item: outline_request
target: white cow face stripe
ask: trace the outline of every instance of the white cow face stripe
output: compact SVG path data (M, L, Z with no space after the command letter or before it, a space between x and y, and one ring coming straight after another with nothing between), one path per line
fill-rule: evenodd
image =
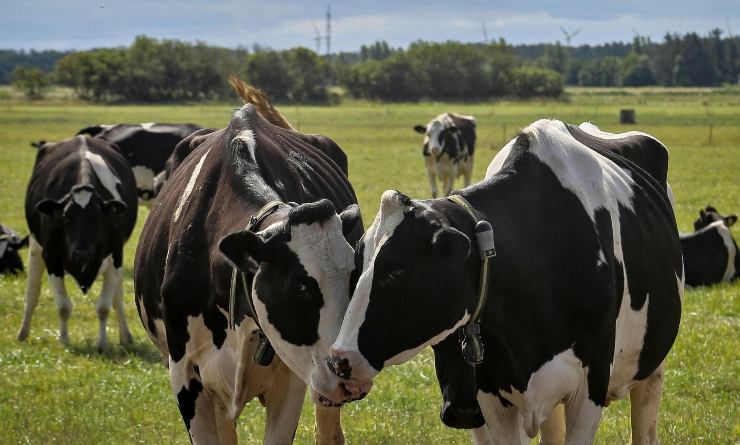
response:
M85 208L89 203L93 195L91 191L82 189L84 190L79 190L72 193L72 200L82 208Z
M91 152L87 144L87 140L85 136L80 135L81 141L83 145L82 150L84 152L84 156L92 167L93 171L98 179L115 200L121 200L121 197L117 187L120 185L120 180L112 171L104 159L98 154Z
M237 134L234 138L246 142L248 150L250 154L251 158L256 160L255 153L255 149L256 143L254 137L254 132L250 129L244 129Z
M173 222L176 222L178 219L188 198L192 192L194 188L199 175L201 169L204 163L207 156L210 152L210 148L205 154L203 154L199 161L196 165L186 186L181 196L174 214Z

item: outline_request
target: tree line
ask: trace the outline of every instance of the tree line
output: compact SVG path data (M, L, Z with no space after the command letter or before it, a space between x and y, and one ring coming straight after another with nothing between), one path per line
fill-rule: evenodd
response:
M234 96L226 82L228 75L234 73L263 89L278 102L327 103L338 99L336 85L353 97L387 101L446 100L480 100L504 96L530 97L561 95L564 84L591 86L701 86L737 83L740 72L740 38L726 37L717 29L702 37L695 33L666 35L660 44L637 36L632 42L570 48L559 43L513 46L501 39L488 44L451 42L437 43L418 41L405 49L392 47L384 41L362 46L358 52L341 52L327 58L303 47L278 51L263 47L233 49L168 39L158 40L141 35L127 48L104 48L70 53L40 52L21 54L11 51L0 51L0 70L23 56L37 63L26 65L17 62L10 78L30 97L39 97L49 83L71 86L81 99L110 102L121 101L148 102L218 100Z

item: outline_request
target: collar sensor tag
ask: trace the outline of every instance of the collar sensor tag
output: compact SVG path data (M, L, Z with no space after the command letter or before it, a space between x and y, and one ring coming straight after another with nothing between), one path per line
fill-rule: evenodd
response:
M496 252L494 242L494 236L492 227L489 221L481 220L476 223L475 232L476 239L480 253L481 259L496 257Z

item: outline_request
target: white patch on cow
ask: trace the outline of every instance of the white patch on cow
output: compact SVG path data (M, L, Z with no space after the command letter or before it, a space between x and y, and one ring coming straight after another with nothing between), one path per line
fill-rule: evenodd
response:
M720 236L721 236L727 250L728 258L726 267L723 276L722 281L729 281L736 275L735 262L735 258L737 253L730 229L726 225L724 221L716 221L706 227L712 227L716 229Z
M250 129L242 129L234 138L245 142L249 151L250 155L252 159L256 159L255 154L255 148L256 144L254 136L254 132Z
M200 159L196 165L186 186L179 200L178 205L175 211L174 216L173 222L177 221L188 198L192 192L194 188L200 172L205 160L211 149L209 149Z
M89 203L93 194L90 190L86 190L82 189L84 190L79 190L72 193L72 197L73 201L81 207L85 208Z
M146 123L142 123L140 124L143 130L149 130L157 123L152 122L148 122Z
M4 255L8 245L8 240L6 239L0 239L0 257L1 259Z
M637 131L631 131L623 133L614 133L606 132L600 129L595 125L589 122L584 122L579 125L579 129L593 136L603 139L611 140L622 139L627 138L633 136L644 136L652 139L664 145L661 141L649 134L643 132Z
M79 135L83 144L83 149L84 155L90 164L97 178L114 199L121 200L121 198L118 187L121 183L118 177L114 174L105 161L102 156L89 150L85 136Z
M138 165L131 168L133 173L134 173L137 189L144 190L153 191L154 183L155 172L149 168L145 166Z
M623 267L625 281L621 305L616 323L614 352L607 396L609 400L621 400L627 395L636 382L634 378L638 370L639 357L644 345L644 338L647 327L648 308L650 301L649 294L642 308L636 311L632 309L626 271Z
M507 144L498 152L489 165L486 170L485 179L488 179L500 171L504 163L511 153L511 150L514 145L516 141L516 137Z
M605 255L602 249L599 249L596 262L597 266L600 266L608 264L607 263L605 256Z

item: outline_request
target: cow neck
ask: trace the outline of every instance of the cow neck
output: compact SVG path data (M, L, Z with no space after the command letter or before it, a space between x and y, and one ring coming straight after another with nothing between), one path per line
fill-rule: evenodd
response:
M258 345L252 357L255 363L262 366L266 366L270 364L274 356L274 350L261 327L254 304L252 296L246 281L245 273L238 271L237 267L232 266L232 272L230 285L229 302L229 316L228 325L230 329L235 330L235 305L237 277L240 279L252 319L253 319L257 327ZM251 216L244 230L247 231L255 231L263 220L280 206L283 205L283 201L275 200L267 203L257 212Z
M489 222L480 218L477 211L466 199L459 195L451 195L446 198L451 202L461 207L473 219L475 236L481 262L477 302L471 317L467 323L458 329L458 335L464 359L473 367L483 362L484 348L480 335L480 319L486 302L488 291L488 278L489 260L496 255L492 226Z

